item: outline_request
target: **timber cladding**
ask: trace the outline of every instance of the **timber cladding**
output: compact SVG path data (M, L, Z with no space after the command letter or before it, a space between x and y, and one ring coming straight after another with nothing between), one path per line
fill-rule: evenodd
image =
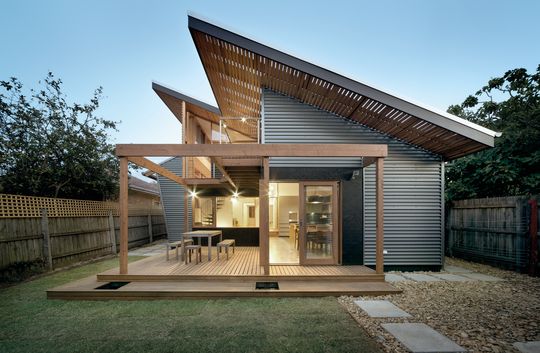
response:
M59 200L55 205L54 199L8 195L0 195L2 200L0 222L0 269L19 262L30 262L42 259L53 268L65 266L77 262L110 254L118 248L119 241L119 225L117 213L117 208L111 207L114 203L78 200ZM139 246L166 235L165 224L162 214L155 209L147 209L144 214L143 209L138 208L137 213L133 212L129 218L129 247ZM64 201L74 201L75 209L71 210L64 205L71 203ZM62 207L54 207L61 203ZM51 211L45 206L51 206Z

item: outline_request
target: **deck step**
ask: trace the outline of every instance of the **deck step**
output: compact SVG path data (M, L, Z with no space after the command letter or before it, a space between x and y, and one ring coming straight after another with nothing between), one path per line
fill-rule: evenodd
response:
M283 280L278 280L279 290L255 290L256 281L237 280L221 281L216 280L206 281L165 281L161 282L151 281L146 282L140 281L130 283L115 290L96 290L97 286L104 285L94 275L47 291L47 298L52 299L95 300L107 300L111 299L126 300L194 298L237 297L302 297L337 296L346 295L361 296L395 294L402 292L387 282L373 282L343 281L330 283L326 280L313 281Z
M167 282L190 281L236 281L240 282L253 281L301 281L308 282L312 281L341 282L385 282L385 275L373 274L343 275L296 275L292 276L282 275L270 275L266 276L260 275L164 275L142 274L129 274L125 275L115 274L102 274L97 275L98 281L128 281L147 282L152 281Z

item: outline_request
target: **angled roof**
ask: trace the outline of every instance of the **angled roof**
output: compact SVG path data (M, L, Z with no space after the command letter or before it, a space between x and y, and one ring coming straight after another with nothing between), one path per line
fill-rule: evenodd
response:
M446 160L454 159L492 146L498 133L450 114L436 111L385 92L272 48L195 17L189 15L189 28L221 112L223 116L238 117L260 117L261 102L261 88L268 88L314 106L360 123L368 127L440 155Z
M152 88L180 122L182 122L182 102L186 102L186 111L191 113L199 118L219 125L219 120L223 118L220 109L214 106L196 99L171 88L156 82L152 82ZM227 129L232 130L227 132L228 135L239 133L243 136L253 139L257 139L257 133L250 126L239 121L233 121L227 121Z
M158 184L156 183L148 182L133 176L129 176L128 183L128 187L129 189L142 192L158 196L160 195L159 190Z

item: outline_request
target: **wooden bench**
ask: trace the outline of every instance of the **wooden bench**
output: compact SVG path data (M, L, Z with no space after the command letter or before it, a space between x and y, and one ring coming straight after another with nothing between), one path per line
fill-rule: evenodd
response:
M232 246L233 250L233 254L235 250L235 240L233 239L225 239L217 244L217 258L219 261L219 257L222 248L225 248L226 255L227 261L229 257L229 247Z
M185 251L186 253L184 254L185 260L185 264L188 264L188 258L190 263L191 261L191 256L194 251L195 253L195 260L196 264L203 261L202 260L202 249L201 245L196 244L198 245L189 245L185 246Z
M175 248L176 252L176 259L178 262L179 256L179 248L181 248L183 243L185 247L185 245L191 244L193 243L193 239L185 239L180 241L168 242L166 244L166 260L169 261L169 251Z

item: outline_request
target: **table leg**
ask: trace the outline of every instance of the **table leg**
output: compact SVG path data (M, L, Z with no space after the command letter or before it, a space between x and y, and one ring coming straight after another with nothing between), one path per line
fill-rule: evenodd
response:
M210 263L211 259L211 253L212 237L210 236L208 236L208 260Z

